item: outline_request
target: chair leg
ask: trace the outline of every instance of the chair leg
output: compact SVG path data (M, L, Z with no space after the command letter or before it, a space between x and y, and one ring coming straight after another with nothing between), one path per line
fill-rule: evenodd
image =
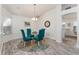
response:
M31 40L31 46L35 45L35 41L33 40Z
M40 42L38 40L37 45L40 46Z
M43 39L42 41L41 39L41 44L45 44L45 39Z
M24 42L24 47L26 47L26 42Z

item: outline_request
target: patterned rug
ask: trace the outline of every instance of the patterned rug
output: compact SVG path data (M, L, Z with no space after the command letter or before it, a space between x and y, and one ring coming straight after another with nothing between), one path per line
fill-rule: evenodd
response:
M47 49L49 46L48 44L41 44L41 42L38 46L36 42L35 44L31 46L30 43L31 42L27 42L24 47L24 41L21 41L17 46L19 49L26 52L26 51L29 52L35 52Z
M15 40L12 40L7 42L3 44L2 53L0 54L6 55L10 55L23 54L25 53L26 55L26 51L28 53L32 53L33 55L34 51L36 55L36 52L40 52L47 49L49 45L47 44L43 44L45 45L41 44L39 46L35 45L34 46L30 46L30 44L26 44L26 46L24 46L24 41L21 40L23 39L19 39ZM29 43L29 42L28 41L28 43Z
M48 39L48 44L47 45L43 45L30 47L28 46L24 47L22 41L22 39L14 39L16 40L12 40L5 43L3 45L1 54L4 55L75 55L75 54L79 55L79 49L68 47L70 46L65 45L62 43L58 43L55 41L51 39Z

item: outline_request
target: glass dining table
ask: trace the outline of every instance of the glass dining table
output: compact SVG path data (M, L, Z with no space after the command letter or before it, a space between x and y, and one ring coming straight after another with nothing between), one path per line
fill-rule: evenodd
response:
M45 45L41 44L41 42L35 39L34 38L34 37L38 35L39 34L35 31L31 33L33 34L31 35L35 35L34 36L32 41L32 49L35 50L39 50L37 49L41 50L39 49L43 50L47 48L47 45L43 44Z

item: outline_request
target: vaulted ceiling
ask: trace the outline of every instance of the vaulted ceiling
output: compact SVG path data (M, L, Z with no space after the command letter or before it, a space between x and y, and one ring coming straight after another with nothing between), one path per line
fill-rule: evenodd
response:
M24 16L29 17L33 17L34 15L34 5L32 4L5 4L1 6L3 7L13 14ZM54 4L37 4L36 7L35 11L36 9L36 16L40 16L49 11L55 8L56 8L57 3L56 5Z

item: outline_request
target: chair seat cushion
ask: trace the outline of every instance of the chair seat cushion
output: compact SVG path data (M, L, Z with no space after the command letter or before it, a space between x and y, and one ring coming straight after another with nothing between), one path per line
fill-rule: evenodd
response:
M29 37L34 37L34 35L29 35Z
M30 37L25 37L27 38L23 41L31 41L33 39Z
M32 37L26 37L26 39L32 39Z

